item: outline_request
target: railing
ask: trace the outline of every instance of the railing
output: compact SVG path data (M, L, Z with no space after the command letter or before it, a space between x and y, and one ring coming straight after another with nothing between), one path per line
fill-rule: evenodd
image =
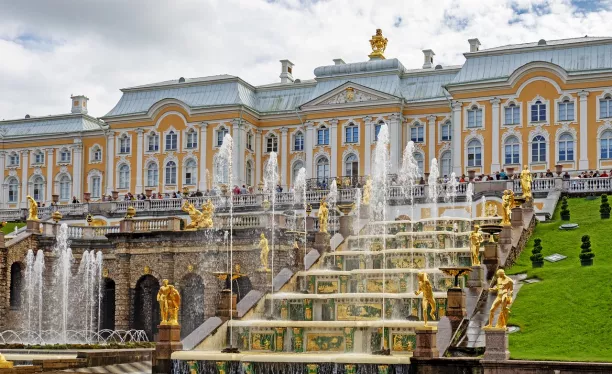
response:
M611 178L585 178L583 179L573 179L564 181L563 185L564 189L571 193L599 192L605 192L611 190Z
M123 221L121 222L126 226L121 228L121 232L139 232L162 231L176 231L180 230L180 219L177 217L164 217L162 218L138 219Z

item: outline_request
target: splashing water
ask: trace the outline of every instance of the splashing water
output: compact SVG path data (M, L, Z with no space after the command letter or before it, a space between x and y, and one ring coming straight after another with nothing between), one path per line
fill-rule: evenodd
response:
M486 217L486 203L487 201L485 196L483 195L481 199L481 215L482 217Z
M33 250L28 250L26 261L26 282L25 289L28 301L27 324L29 331L35 331L40 335L42 328L43 296L43 275L45 263L44 260L44 254L42 250L38 250L35 256Z
M454 211L457 193L459 183L454 172L452 172L448 181L446 184L445 197L445 202L450 202L453 210Z
M303 167L299 169L299 170L294 182L294 204L302 204L303 208L303 213L304 235L303 240L304 250L303 255L305 259L307 248L307 215L306 211L307 209L306 186L306 169Z
M466 192L466 201L468 208L468 212L470 220L472 217L472 209L473 189L473 183L470 182L467 187Z
M264 173L264 192L270 195L269 199L271 204L272 210L271 235L271 267L270 265L271 273L271 294L273 297L274 291L274 287L273 283L274 275L275 241L275 216L276 190L276 185L279 180L279 175L277 157L277 152L271 152L268 160L265 166ZM274 302L271 301L270 306L270 315L273 316L274 306ZM272 296L271 300L274 300Z

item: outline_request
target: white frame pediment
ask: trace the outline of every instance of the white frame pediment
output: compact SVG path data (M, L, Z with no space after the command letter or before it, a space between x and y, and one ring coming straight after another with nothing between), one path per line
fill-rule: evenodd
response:
M377 105L388 103L394 103L399 102L400 98L350 81L337 87L302 105L300 108L304 110L315 107L354 106L358 106L369 105L370 102L376 102Z

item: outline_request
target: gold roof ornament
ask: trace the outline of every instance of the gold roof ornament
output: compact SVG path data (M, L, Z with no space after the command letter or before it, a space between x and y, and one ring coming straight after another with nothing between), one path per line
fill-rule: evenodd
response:
M63 217L61 213L58 211L54 211L51 216L52 220L57 224L62 218Z
M385 59L384 54L388 41L388 39L383 37L381 29L376 29L376 34L371 37L370 42L372 48L372 52L373 53L369 54L370 59Z
M126 213L124 219L129 220L133 219L133 218L136 214L136 209L133 207L135 206L129 206L126 211Z

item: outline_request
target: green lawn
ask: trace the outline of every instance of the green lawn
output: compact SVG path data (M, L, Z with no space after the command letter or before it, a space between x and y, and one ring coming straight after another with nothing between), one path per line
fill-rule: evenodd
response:
M15 227L21 228L21 227L25 226L25 223L23 222L9 222L1 229L4 234L8 234L14 231L15 229Z
M539 223L516 264L509 270L508 274L527 273L529 277L541 278L539 283L523 285L511 310L510 324L521 326L521 331L509 335L511 358L516 359L579 361L612 361L612 220L602 220L599 216L599 199L589 201L583 198L568 199L572 223L578 223L581 227L572 231L562 231L557 228L566 221L560 221L558 208L550 223ZM530 259L534 238L541 238L544 257L554 253L564 254L568 258L556 263L545 262L544 268L532 269ZM586 234L590 236L595 259L593 267L581 267L579 258L581 237Z

